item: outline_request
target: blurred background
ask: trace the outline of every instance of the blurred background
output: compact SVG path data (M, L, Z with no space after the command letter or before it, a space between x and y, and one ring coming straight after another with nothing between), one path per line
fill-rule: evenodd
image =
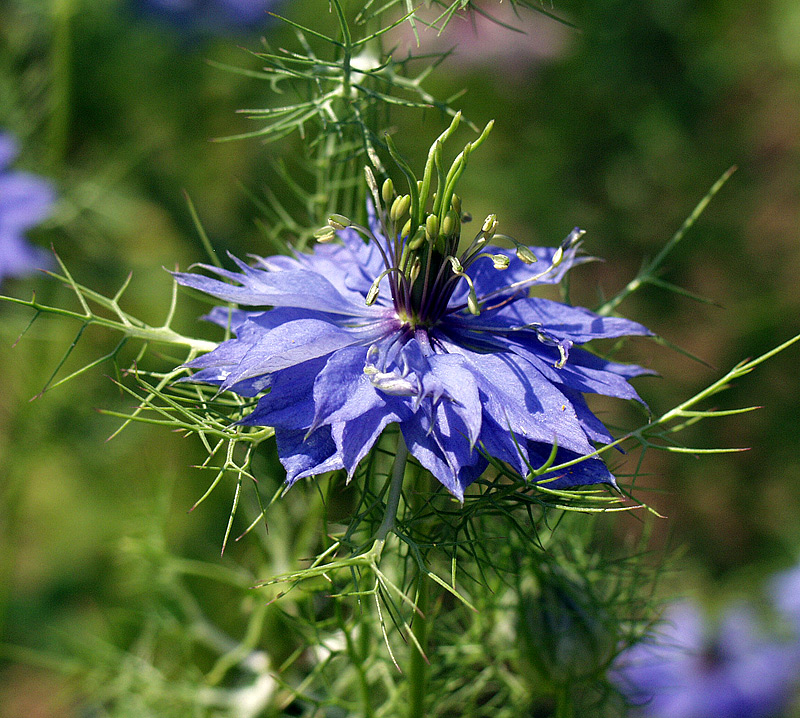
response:
M515 33L479 18L453 20L443 34L421 33L421 50L453 51L423 85L438 98L467 90L455 104L477 125L497 120L490 139L473 157L460 189L465 208L478 217L497 212L504 231L529 244L557 244L576 224L587 230L585 249L603 260L574 271L570 288L573 302L592 307L621 289L665 244L716 180L733 164L738 168L669 259L662 278L710 301L705 303L649 286L618 308L701 361L653 342L633 341L626 357L656 370L661 377L638 379L637 388L656 416L696 393L741 359L756 356L800 332L800 8L796 1L556 0L551 9L570 24L487 0L480 6L521 31ZM258 71L262 35L275 47L297 47L291 29L261 12L254 17L176 12L168 4L99 0L0 0L0 130L15 134L23 150L15 166L51 179L60 197L50 218L28 235L35 244L53 246L79 282L111 295L132 271L125 310L153 324L164 320L172 285L166 269L206 259L183 194L190 196L217 251L271 254L260 203L270 190L280 193L279 161L291 169L302 148L297 135L267 145L256 140L212 141L255 128L238 110L275 104L269 82L219 66ZM107 443L120 422L95 410L131 408L133 402L115 387L106 364L37 398L81 326L44 316L17 342L32 313L0 304L0 641L8 648L0 658L0 718L103 715L83 712L73 690L71 663L42 656L88 656L111 665L117 652L137 639L158 583L161 554L212 561L232 570L247 559L247 546L234 545L217 561L234 487L225 485L195 512L186 513L207 487L206 475L192 468L206 457L200 443L148 426L132 426ZM652 455L640 483L640 496L668 519L656 523L656 547L684 547L671 589L706 597L756 595L765 577L800 558L800 397L797 348L775 357L714 401L719 408L759 405L760 411L705 423L685 440L696 447L752 447L748 452L711 456ZM446 124L435 109L424 116L400 110L392 116L397 145L419 167L431 140ZM2 293L72 306L66 290L41 277L4 280ZM90 328L60 371L59 377L113 350L119 339ZM334 25L325 0L285 1L278 11L328 33ZM215 333L196 321L202 307L183 296L175 328L214 339ZM273 455L261 457L265 496L281 483ZM401 54L413 41L403 27L388 40ZM141 575L141 553L153 557L153 575ZM609 407L611 422L626 419L626 408ZM225 592L203 598L224 611Z

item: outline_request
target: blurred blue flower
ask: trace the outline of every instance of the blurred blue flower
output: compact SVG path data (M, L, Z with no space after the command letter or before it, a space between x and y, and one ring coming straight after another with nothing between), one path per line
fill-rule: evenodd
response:
M55 198L55 193L50 183L39 177L25 172L9 170L9 166L18 153L17 143L10 134L0 132L0 283L6 277L20 277L51 266L53 260L46 251L30 244L25 238L24 233L44 220L50 214Z
M800 564L790 569L779 573L773 577L770 586L770 596L775 609L789 621L800 640Z
M740 605L726 611L716 632L712 634L698 607L688 601L672 605L655 632L620 655L611 676L619 688L638 709L635 714L655 718L766 718L777 715L788 704L799 667L796 648L791 642L779 642L768 638L759 630L754 612L746 606Z
M287 473L287 481L344 468L350 477L387 425L398 423L409 451L458 499L488 465L483 452L509 464L523 475L544 464L557 445L557 465L593 453L593 442L610 442L611 436L587 406L582 392L639 400L628 379L648 372L639 367L607 361L577 346L593 339L651 334L644 326L621 318L603 317L581 308L529 296L529 287L559 282L569 268L588 259L576 256L581 231L575 229L560 248L487 247L497 222L490 217L469 248L457 257L458 232L449 237L449 249L433 250L433 242L423 245L393 236L389 213L370 210L369 228L351 226L338 233L342 244L320 244L310 253L256 259L253 268L235 259L241 273L200 265L230 283L198 274L176 273L178 283L251 310L216 308L206 318L231 329L237 336L187 366L199 370L192 379L251 397L269 389L242 424L274 427L279 455ZM615 481L603 462L594 456L557 473L543 475L550 489Z
M146 13L162 18L187 31L214 32L219 33L240 30L258 29L266 25L271 17L267 13L281 4L283 0L133 0L135 6Z

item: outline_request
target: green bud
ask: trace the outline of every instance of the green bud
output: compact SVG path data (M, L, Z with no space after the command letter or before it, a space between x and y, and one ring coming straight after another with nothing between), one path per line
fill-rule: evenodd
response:
M491 239L494 235L497 229L498 223L497 216L494 214L489 214L486 218L482 226L482 231L487 238L487 239Z
M402 230L401 232L401 236L405 237L410 235L412 226L412 222L410 218L409 218L404 225Z
M383 275L382 275L371 285L366 297L366 306L372 306L378 298L379 292L379 283Z
M411 204L411 199L410 195L401 195L396 197L391 207L390 213L390 217L393 222L397 222L406 215Z
M439 221L436 215L431 214L427 217L426 224L426 231L428 239L434 239L438 236L439 228Z
M381 191L382 199L387 206L395 195L395 192L393 182L391 178L387 178L384 182Z
M346 217L340 214L332 214L328 220L328 224L333 228L337 230L342 230L348 227L352 224L350 220Z
M509 265L510 261L508 256L500 254L496 254L491 256L495 269L502 270L506 269Z
M457 226L457 215L452 210L447 212L441 226L441 234L448 237L454 234Z
M412 286L416 280L419 276L421 271L422 264L419 258L415 256L415 259L411 267L409 275L410 283Z
M476 294L474 288L470 287L467 300L467 305L468 311L472 314L476 316L480 314L480 309Z
M538 260L534 253L527 247L521 244L516 244L516 256L522 261L527 264L531 264L537 262Z
M314 236L318 242L322 243L326 243L331 241L336 238L336 233L333 227L329 226L318 229L314 232Z
M416 232L414 237L408 244L408 249L411 251L415 251L419 249L423 244L426 238L425 230L421 227L419 227Z
M453 193L451 200L451 207L459 216L461 213L461 206L462 208L461 198L457 195Z
M450 256L448 259L452 266L453 272L457 274L463 274L463 267L460 262L456 257Z

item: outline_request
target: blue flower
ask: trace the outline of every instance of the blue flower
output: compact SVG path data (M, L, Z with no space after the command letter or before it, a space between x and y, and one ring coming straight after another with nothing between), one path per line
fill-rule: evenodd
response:
M671 606L656 632L620 655L612 675L621 690L638 709L636 714L653 718L766 718L779 714L789 701L798 669L797 652L792 644L768 639L759 630L752 609L743 605L735 606L725 613L717 631L712 636L697 606L687 601Z
M263 27L271 19L267 13L278 5L281 0L135 0L135 4L148 13L161 17L179 27L193 31L225 32L240 29L257 29Z
M489 216L467 251L457 253L461 217L449 210L440 229L434 214L408 239L400 229L409 206L408 195L396 198L390 210L369 211L369 227L360 227L335 214L330 220L339 235L331 227L318 233L321 243L310 253L254 259L254 267L235 259L240 272L199 265L222 279L188 273L175 274L179 283L248 309L215 308L206 318L222 326L230 326L236 337L187 365L197 371L192 378L247 397L261 395L255 408L241 424L275 427L278 452L287 473L287 482L333 470L346 469L349 478L388 424L398 424L409 451L457 498L487 467L486 454L507 463L523 475L543 465L556 445L556 465L594 453L594 443L613 439L587 406L583 392L638 400L628 379L647 372L639 367L607 361L577 346L593 339L651 334L645 327L622 318L602 317L588 310L528 295L531 286L557 283L570 267L588 260L576 254L581 231L575 229L560 248L517 247L516 251L486 245L496 232L496 217ZM550 489L615 481L602 460L592 457L544 477Z
M17 144L9 134L0 132L0 283L6 277L19 277L50 266L52 261L48 253L28 243L23 234L44 220L50 212L55 198L55 193L50 183L41 178L28 173L9 170L9 166L18 153Z

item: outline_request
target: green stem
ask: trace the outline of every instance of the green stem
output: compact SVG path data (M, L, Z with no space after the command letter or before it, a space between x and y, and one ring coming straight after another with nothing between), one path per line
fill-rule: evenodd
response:
M408 450L403 439L402 432L398 436L398 441L388 498L386 512L383 520L376 534L376 540L381 542L385 540L387 535L394 529L397 512L402 491L402 487L406 463L408 455Z
M408 715L413 718L426 715L424 708L427 687L428 659L424 652L427 648L429 623L428 619L430 582L424 573L420 571L417 578L418 593L416 603L419 612L413 618L412 631L420 648L411 645L408 675L409 691L409 706Z
M573 718L574 714L574 707L569 685L563 682L556 687L556 707L555 718Z
M340 602L336 601L336 615L339 626L345 636L347 653L351 664L355 671L357 676L362 707L362 715L366 718L373 718L375 714L372 705L371 694L363 664L363 657L366 653L359 653L353 640L350 629L346 626L344 618L342 615ZM365 622L361 621L360 629L363 633Z
M50 164L53 171L57 173L62 169L67 153L70 119L71 49L71 19L74 12L74 0L52 0L53 42L52 49L51 104L50 108L49 139Z

